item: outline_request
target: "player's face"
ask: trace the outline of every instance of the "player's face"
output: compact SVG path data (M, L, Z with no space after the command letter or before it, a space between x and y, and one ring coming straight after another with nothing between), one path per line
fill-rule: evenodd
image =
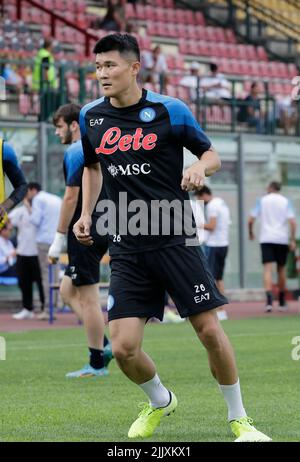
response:
M117 50L96 54L96 76L102 87L105 96L115 98L127 92L135 81L139 68L140 64L128 55L121 55Z
M60 117L56 125L56 127L55 134L59 137L62 144L70 144L72 141L72 133L68 124L64 121L62 117Z

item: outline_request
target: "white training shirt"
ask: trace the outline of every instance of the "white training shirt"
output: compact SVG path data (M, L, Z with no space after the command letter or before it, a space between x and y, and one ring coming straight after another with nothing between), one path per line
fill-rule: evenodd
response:
M204 217L204 202L201 200L190 200L191 205L196 225L197 229L197 235L199 242L200 245L205 244L207 235L207 231L205 230L204 229L205 218Z
M30 222L36 226L37 230L37 243L46 244L51 245L54 239L58 224L59 220L61 204L62 204L62 200L57 196L44 191L40 191L33 197L32 204L32 212L30 218Z
M216 218L216 226L214 230L209 232L206 241L206 245L210 247L225 247L229 245L229 227L231 222L229 209L227 205L223 199L218 197L213 197L206 206L205 214L207 223L209 222L211 218Z
M18 229L17 238L17 254L21 256L37 256L38 252L36 238L36 226L30 222L30 214L26 206L22 204L22 206L16 208L11 212L9 214L9 218L11 221L12 225Z
M284 196L279 193L269 193L258 200L255 207L251 212L251 216L254 218L260 218L260 237L259 239L260 243L270 243L287 245L289 242L289 219L295 218L295 214L291 202Z

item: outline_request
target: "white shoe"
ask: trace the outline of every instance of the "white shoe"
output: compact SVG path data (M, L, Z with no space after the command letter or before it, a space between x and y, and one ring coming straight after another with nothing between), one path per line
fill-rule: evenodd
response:
M272 312L273 307L271 306L273 305L269 305L265 306L264 312L265 311L266 312Z
M17 320L29 319L33 319L34 318L34 314L33 312L28 310L25 308L23 308L20 312L13 315L12 317Z
M226 311L224 310L220 310L216 312L218 313L217 314L218 320L223 321L228 320L228 316Z
M278 308L279 311L282 312L287 312L288 310L288 306L286 305L281 305L283 306L279 305Z
M167 310L164 315L163 322L166 323L180 323L185 321L185 318L181 318L181 317L170 310Z

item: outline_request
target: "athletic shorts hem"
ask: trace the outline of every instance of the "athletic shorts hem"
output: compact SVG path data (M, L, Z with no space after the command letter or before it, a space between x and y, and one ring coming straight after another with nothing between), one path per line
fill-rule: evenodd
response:
M183 313L182 311L179 313L182 318L185 318L202 313L213 310L214 309L227 304L229 303L227 299L223 299L225 300L217 300L210 304L199 308L198 310L193 309L195 310L188 311Z
M115 313L117 314L110 316L108 313L108 322L109 322L116 319L131 318L131 317L140 318L146 318L147 321L153 317L154 317L160 320L161 322L163 319L163 315L164 313L163 312L160 316L156 309L156 312L153 312L153 314L149 313L149 311L146 313L132 313L134 312L126 313Z

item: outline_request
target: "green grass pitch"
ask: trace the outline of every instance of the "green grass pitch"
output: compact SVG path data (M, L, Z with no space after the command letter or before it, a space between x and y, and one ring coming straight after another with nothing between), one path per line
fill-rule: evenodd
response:
M88 360L84 331L80 328L73 329L37 331L3 334L7 344L7 361L0 361L1 410L0 415L0 441L96 441L117 442L128 441L127 431L138 412L138 404L146 399L140 389L123 376L114 360L110 365L110 376L98 379L65 379L65 373L81 367ZM223 325L235 348L245 405L248 413L255 421L256 427L270 436L276 441L300 441L299 414L299 391L300 361L292 360L292 338L300 335L300 316L290 317L251 319L235 321L226 321ZM149 442L202 442L233 441L226 419L226 407L219 390L209 372L205 350L198 341L189 323L179 325L151 324L146 327L144 348L152 357L156 363L161 380L176 393L179 403L176 413L164 419Z

